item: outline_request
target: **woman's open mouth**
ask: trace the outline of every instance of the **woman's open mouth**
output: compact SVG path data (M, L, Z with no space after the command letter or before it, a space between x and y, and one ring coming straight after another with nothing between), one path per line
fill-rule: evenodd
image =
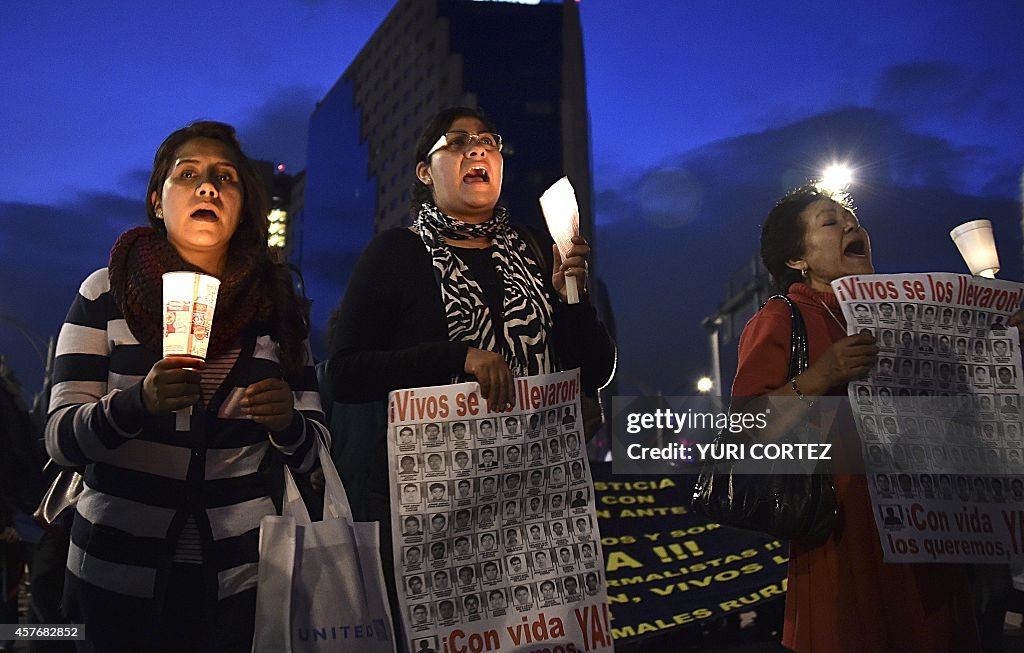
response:
M489 183L489 173L486 168L479 166L473 166L466 174L463 179L463 183Z

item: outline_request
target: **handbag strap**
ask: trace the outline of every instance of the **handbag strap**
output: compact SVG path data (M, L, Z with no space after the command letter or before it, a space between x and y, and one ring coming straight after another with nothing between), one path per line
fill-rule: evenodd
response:
M784 294L777 294L766 299L762 306L762 310L769 301L776 300L784 301L789 306L791 321L791 344L788 375L787 379L792 379L807 369L809 356L806 327L800 311L793 300Z

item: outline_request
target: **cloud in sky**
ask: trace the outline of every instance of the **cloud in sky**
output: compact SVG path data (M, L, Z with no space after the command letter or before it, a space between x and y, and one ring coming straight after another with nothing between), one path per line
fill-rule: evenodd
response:
M262 104L252 110L250 116L239 125L239 134L248 155L255 158L285 163L290 171L297 171L305 168L309 119L319 97L315 88L301 86L290 86L276 91Z
M0 314L19 323L35 338L43 341L57 334L81 281L94 270L106 265L111 247L119 234L126 229L147 222L142 201L111 194L81 194L75 201L55 206L0 201L0 223L5 227L0 233L0 250L5 254L0 260ZM28 394L38 389L43 368L25 338L8 324L0 324L0 353L6 354L15 368Z

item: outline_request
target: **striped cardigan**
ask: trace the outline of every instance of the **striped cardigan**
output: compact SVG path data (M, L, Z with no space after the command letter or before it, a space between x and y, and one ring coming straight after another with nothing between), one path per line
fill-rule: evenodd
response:
M256 588L259 525L263 516L276 513L266 475L256 473L271 444L295 471L308 471L317 459L318 434L327 437L309 346L300 388L294 390L296 418L284 432L274 434L242 415L240 403L245 387L262 379L281 376L277 344L268 336L255 332L245 336L237 362L207 406L193 406L189 431L175 431L175 416L149 416L142 403L141 383L160 355L143 347L130 331L111 294L106 267L85 279L62 327L57 346L46 445L51 456L62 466L85 466L85 488L78 502L67 565L71 575L95 588L138 600L154 599L160 575L167 570L182 525L191 514L198 525L204 558L204 574L216 574L204 586L217 588L217 602Z

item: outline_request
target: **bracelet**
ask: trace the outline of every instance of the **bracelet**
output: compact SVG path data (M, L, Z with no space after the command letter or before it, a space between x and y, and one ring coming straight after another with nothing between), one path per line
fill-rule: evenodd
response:
M807 403L808 407L814 406L814 401L808 399L801 391L797 383L796 377L794 377L790 380L790 384L796 395L799 399Z

